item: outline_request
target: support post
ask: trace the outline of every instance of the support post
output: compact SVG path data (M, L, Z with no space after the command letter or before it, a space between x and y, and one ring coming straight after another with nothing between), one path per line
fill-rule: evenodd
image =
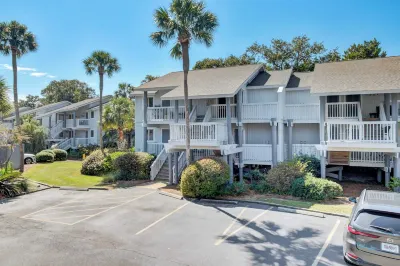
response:
M73 138L73 146L76 147L76 133L74 129L72 130Z
M73 114L73 125L75 128L77 124L76 123L76 111L74 111Z
M320 162L321 168L320 170L321 174L321 178L325 179L326 177L326 164L325 151L321 151L320 158Z
M320 138L320 143L321 145L325 145L325 129L326 105L326 96L320 96L320 124L319 128ZM321 178L326 178L326 164L325 151L320 151L320 162L321 168L320 170L321 174Z
M386 118L387 121L390 121L390 94L386 93L384 95L384 106Z
M285 88L283 87L279 87L278 91L278 106L277 111L278 135L278 148L279 150L277 154L278 158L277 157L278 162L280 162L284 161L284 149L285 145L284 134L284 126L283 121L284 117L285 105Z
M63 128L66 128L66 123L67 115L65 111L64 113L64 117L63 124Z
M288 160L292 160L293 158L293 120L289 119L287 122L288 130Z
M238 125L238 145L239 147L243 147L243 132L242 113L243 93L243 91L239 91L237 95L238 95L237 100L237 116L236 114ZM243 166L244 168L243 159L243 152L239 152L239 179L241 184L243 181Z
M275 118L273 118L271 119L272 137L272 167L275 167L277 164L277 123Z
M51 114L49 117L49 122L48 120L49 125L49 129L51 129L52 125L51 124Z
M228 144L232 144L232 133L231 114L231 110L230 99L228 96L226 99L226 109L227 125L228 143ZM229 183L232 184L233 182L233 154L229 154L231 155L228 155L228 160L230 172L230 178Z
M172 185L173 183L173 178L172 163L172 153L168 153L168 158L169 174L169 185Z
M399 153L396 153L396 156L394 158L394 168L393 177L396 178L400 179L400 162Z
M177 184L178 182L178 164L179 152L174 152L174 162L175 170L173 178L173 184ZM174 122L177 123L178 123L179 119L179 104L178 100L175 100L174 103Z
M147 114L148 96L148 92L146 91L144 91L143 102L143 125L142 123L143 131L143 152L147 152L148 147L147 146Z
M382 181L382 170L379 168L378 167L377 174L377 182L381 183Z
M390 157L389 155L385 155L385 187L389 187L390 175L391 170L390 165Z

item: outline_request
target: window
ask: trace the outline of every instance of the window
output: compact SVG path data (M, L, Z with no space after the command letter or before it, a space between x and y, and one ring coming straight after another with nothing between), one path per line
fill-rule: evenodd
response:
M346 102L360 102L360 95L346 95Z
M90 135L93 139L94 135L94 130L91 130L90 133Z
M94 118L94 111L91 111L91 118Z
M169 107L170 105L170 100L162 100L162 107Z
M154 141L154 129L148 129L147 132L147 141Z
M73 119L73 114L68 114L68 119Z
M89 116L87 111L85 114L85 118L88 119L88 115Z
M148 107L153 107L153 97L149 97L148 100Z

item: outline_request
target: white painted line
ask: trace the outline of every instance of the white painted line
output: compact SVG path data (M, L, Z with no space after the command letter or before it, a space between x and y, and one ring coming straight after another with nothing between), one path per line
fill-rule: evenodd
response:
M120 204L107 209L90 216L75 222L70 225L74 225L78 223L86 220L101 214L106 212L110 210L124 205L139 199L154 193L156 193L156 191L152 191L152 192L146 194L135 198L133 199Z
M119 203L123 203L124 201L123 202L119 201L120 202L103 203L97 203L87 204L75 205L67 206L55 207L51 207L50 210L62 209L71 208L82 207L91 206L102 205L100 206L107 205L114 205Z
M102 208L83 209L79 210L64 211L54 212L46 213L42 214L30 215L27 217L38 216L46 216L55 214L59 214L75 212L86 211L97 210L101 210L108 209L111 207L104 207Z
M55 218L51 217L51 220L57 219L55 220L59 219L63 219L76 218L83 217L92 216L90 215L79 215L77 216L73 216L59 217Z
M224 242L224 241L238 232L249 225L250 223L255 221L270 210L271 209L274 207L270 207L270 208L264 211L249 221L245 224L223 238L217 241L215 244L217 246Z
M183 205L182 205L173 211L156 221L143 229L136 233L136 235L138 235L147 230L155 225L168 217L181 209L190 203L191 202L188 202Z
M72 225L72 224L60 222L48 220L42 219L29 218L21 217L20 218L28 220L32 220L36 221L45 222L54 223L66 225Z
M237 217L234 218L230 224L225 230L222 234L222 238L221 236L222 239L229 231L233 226L239 219L244 212L247 208L247 207L243 208L242 210ZM215 244L219 243L218 242L218 240L217 240Z
M328 246L332 238L340 223L340 220L337 220L336 223L332 229L325 242L323 246L317 256L312 265L313 266L317 266L320 260L321 259L324 252Z

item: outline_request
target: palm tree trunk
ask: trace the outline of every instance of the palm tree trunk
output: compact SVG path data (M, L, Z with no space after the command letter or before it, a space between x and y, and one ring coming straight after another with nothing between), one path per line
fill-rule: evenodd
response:
M103 113L103 98L102 100L103 94L103 81L104 75L103 73L99 73L100 83L99 90L100 88L100 96L99 113L99 134L100 140L99 138L100 144L100 148L103 154L104 154L103 143L103 133L102 135L103 119L102 117Z
M20 130L20 118L18 100L17 78L17 54L15 49L12 49L12 58L13 78L13 84L14 104L15 112L16 126L19 133L21 133ZM19 141L20 163L20 172L23 173L24 171L24 153L22 141Z
M184 97L185 113L186 135L186 161L187 165L189 165L191 161L190 154L190 131L189 110L188 89L188 83L189 61L189 54L188 45L189 45L188 41L181 43L182 49L183 68L184 76Z

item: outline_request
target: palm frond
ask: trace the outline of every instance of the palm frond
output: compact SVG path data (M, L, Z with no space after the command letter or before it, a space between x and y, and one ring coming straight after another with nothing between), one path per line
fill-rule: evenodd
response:
M154 45L161 47L165 46L168 42L168 38L165 37L167 36L166 32L160 31L156 32L153 32L150 36L150 38Z
M172 58L177 59L181 59L182 57L182 48L180 43L178 41L172 48L170 51L170 54Z
M0 52L6 55L10 54L11 48L16 49L17 56L19 57L29 52L35 52L38 48L38 43L36 42L36 38L34 34L28 31L27 26L16 21L12 21L8 23L0 23Z

